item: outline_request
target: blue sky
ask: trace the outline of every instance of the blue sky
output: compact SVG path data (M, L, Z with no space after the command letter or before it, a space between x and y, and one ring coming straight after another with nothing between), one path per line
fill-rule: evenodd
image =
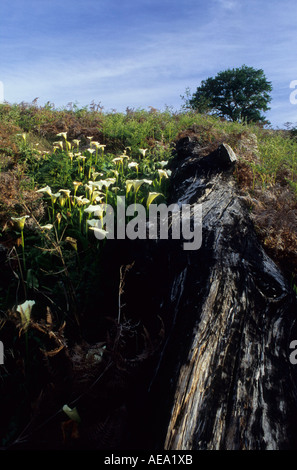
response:
M178 111L183 103L180 97L188 86L193 93L202 80L228 68L239 67L244 64L263 69L266 76L273 86L271 110L265 114L274 127L282 127L287 120L297 124L297 105L290 104L290 82L297 79L297 2L293 0L125 0L1 0L0 11L0 79L4 86L4 99L10 103L31 102L38 97L40 106L49 101L57 107L62 107L72 102L84 107L92 102L101 103L105 111L115 110L124 112L127 107L147 109L151 106L161 110L168 106Z

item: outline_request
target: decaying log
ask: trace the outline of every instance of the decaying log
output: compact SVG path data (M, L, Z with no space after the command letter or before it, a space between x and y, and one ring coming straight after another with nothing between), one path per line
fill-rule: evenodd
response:
M279 268L266 254L259 242L249 216L249 209L238 194L233 174L236 157L231 148L223 144L215 151L206 156L199 155L199 145L186 137L177 147L178 151L173 167L172 186L172 201L181 204L202 204L203 224L202 246L198 251L182 252L172 251L169 256L178 268L172 276L168 302L164 307L170 312L172 324L150 388L151 402L158 403L155 413L155 429L159 429L155 443L156 447L174 450L213 449L291 449L297 447L297 366L290 364L290 341L297 338L295 329L296 307L296 298Z

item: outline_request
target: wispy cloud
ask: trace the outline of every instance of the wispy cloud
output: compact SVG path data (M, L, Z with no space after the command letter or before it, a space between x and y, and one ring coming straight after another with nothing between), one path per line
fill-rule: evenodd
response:
M228 10L232 10L238 6L238 2L234 0L215 0L217 3L225 9Z
M128 106L139 107L171 105L178 110L181 105L180 97L188 86L193 92L202 80L227 68L238 67L244 64L263 69L267 77L273 84L273 99L268 117L276 126L293 119L297 110L289 101L289 82L297 78L294 46L296 36L295 22L297 7L293 0L276 1L271 0L267 9L267 0L211 0L207 3L195 0L149 0L128 0L120 4L115 0L77 0L75 4L65 0L62 4L56 0L38 2L34 0L3 0L5 14L11 13L6 22L0 19L0 49L2 70L0 78L4 83L5 97L10 102L30 101L39 96L41 104L50 101L61 107L71 101L85 105L94 100L103 104L107 108L124 109Z

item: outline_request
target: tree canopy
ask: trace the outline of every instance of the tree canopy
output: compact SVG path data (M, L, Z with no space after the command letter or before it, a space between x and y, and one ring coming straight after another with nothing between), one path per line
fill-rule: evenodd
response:
M200 86L188 101L190 107L200 112L211 112L232 121L261 122L267 122L265 116L260 113L269 110L268 104L271 100L270 92L272 91L272 84L266 78L262 69L256 69L243 65L242 67L230 69L220 72L215 76L202 81Z

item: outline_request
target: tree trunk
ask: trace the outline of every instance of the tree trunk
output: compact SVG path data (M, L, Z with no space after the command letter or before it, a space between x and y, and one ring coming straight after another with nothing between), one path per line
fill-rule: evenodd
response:
M172 325L161 354L156 373L150 387L150 400L158 405L155 411L155 429L159 427L155 446L173 450L214 449L221 450L248 449L252 450L297 448L297 406L296 367L289 362L290 342L294 337L294 326L296 314L296 299L281 271L267 255L259 243L249 216L249 211L243 199L237 193L233 172L236 157L230 147L222 145L215 151L204 157L200 156L199 146L189 137L179 143L172 179L173 202L181 204L202 203L203 225L202 247L192 252L172 251L169 256L178 268L172 276L169 298L164 308L168 310Z

